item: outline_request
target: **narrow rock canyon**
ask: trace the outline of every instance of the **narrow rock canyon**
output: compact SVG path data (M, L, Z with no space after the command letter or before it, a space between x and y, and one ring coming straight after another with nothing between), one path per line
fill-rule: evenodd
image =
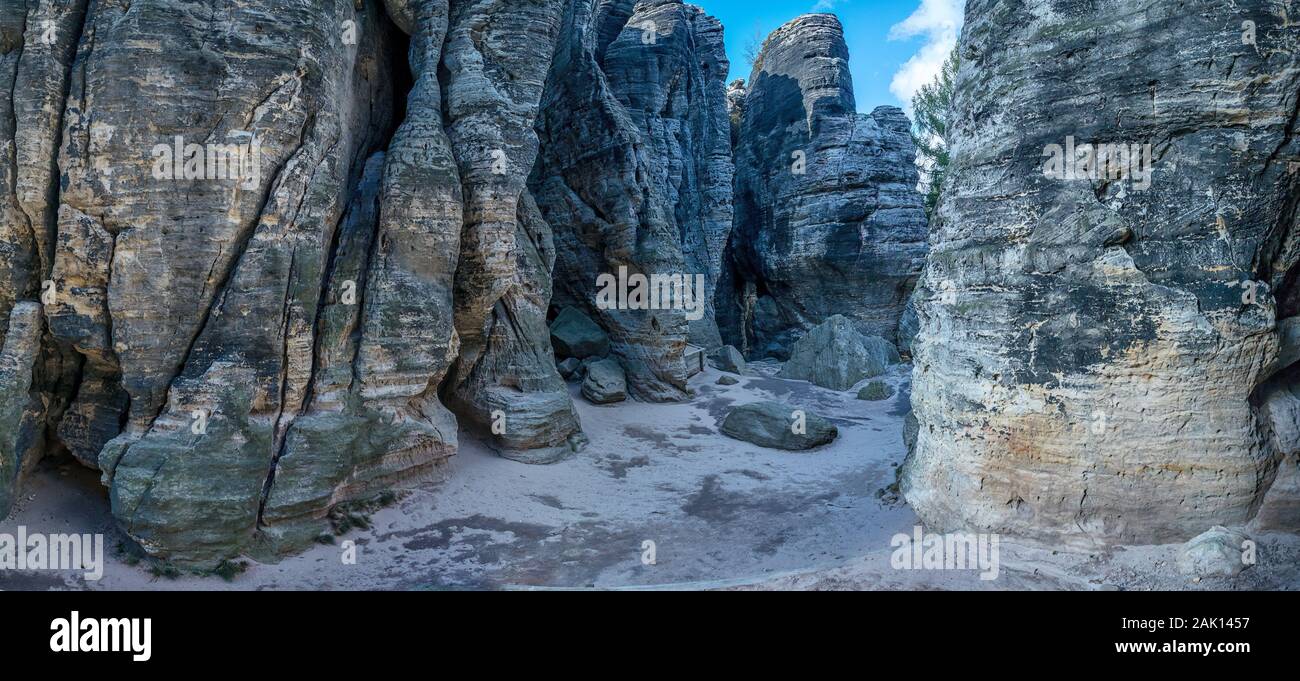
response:
M1050 550L1182 544L1208 531L1297 533L1300 519L1300 37L1276 1L967 0L947 135L951 158L936 211L928 217L911 113L894 106L859 108L845 27L833 13L803 14L756 45L749 79L733 82L722 21L682 0L6 0L0 6L0 515L19 514L44 464L87 471L122 543L153 563L206 572L243 558L272 564L328 543L395 498L406 512L457 509L437 538L408 540L417 552L466 528L537 540L520 561L546 554L566 578L574 558L547 545L586 532L585 560L603 561L600 547L642 535L596 524L601 509L637 468L683 468L700 479L652 478L617 511L725 541L715 527L748 515L788 518L872 482L855 513L834 521L838 537L886 518L938 532L991 533ZM795 540L765 525L755 554L776 555ZM804 487L819 459L832 493ZM529 513L572 512L539 531ZM484 506L526 516L485 521Z

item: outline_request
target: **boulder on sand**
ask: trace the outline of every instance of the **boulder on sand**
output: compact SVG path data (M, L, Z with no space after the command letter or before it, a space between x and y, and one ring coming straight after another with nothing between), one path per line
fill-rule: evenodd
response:
M555 353L558 357L584 359L590 357L605 357L609 352L610 347L607 334L593 321L579 310L572 307L565 307L550 325L551 338Z
M742 354L734 347L730 345L725 345L710 353L708 357L709 363L720 371L741 375L746 372L746 363Z
M722 432L727 436L764 447L795 451L808 450L834 441L838 436L838 429L827 420L809 412L776 402L758 402L737 407L728 414L721 427Z
M607 404L624 401L627 397L626 375L622 367L615 359L605 359L593 363L587 368L582 387L582 394L589 401L595 404Z
M825 388L842 391L848 390L860 381L883 374L889 365L901 362L898 351L890 342L878 337L869 337L860 333L849 319L841 315L835 315L810 331L794 344L790 358L777 376L781 378L804 380Z
M557 368L562 378L569 380L573 379L580 368L582 363L578 358L570 357L557 364Z
M1192 577L1235 577L1248 566L1243 559L1243 553L1248 537L1242 533L1221 526L1217 526L1189 541L1180 551L1176 560L1177 569L1183 574Z
M881 401L890 398L894 393L894 389L882 381L873 381L862 388L857 395L857 399L868 401Z

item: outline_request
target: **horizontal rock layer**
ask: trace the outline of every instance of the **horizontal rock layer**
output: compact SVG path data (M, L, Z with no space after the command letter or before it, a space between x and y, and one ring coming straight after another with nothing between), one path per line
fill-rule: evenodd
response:
M834 14L812 14L795 19L772 34L763 45L745 91L732 90L732 115L736 122L735 227L727 250L728 266L718 290L718 318L726 340L752 357L788 358L792 342L836 313L851 318L863 333L895 341L901 315L920 272L926 250L927 224L923 206L915 188L918 182L908 119L897 107L879 107L870 114L857 113L843 28Z
M714 348L720 344L711 303L721 264L722 247L732 226L731 189L733 171L724 82L729 66L723 50L720 24L697 8L672 0L572 0L566 10L559 44L543 97L537 129L542 142L541 155L528 183L544 216L556 231L556 303L581 308L609 332L613 352L626 368L629 390L639 398L657 401L684 400L689 373L684 358L687 340ZM603 304L596 299L601 275L623 278L654 275L686 277L691 299L673 298L664 306Z
M1291 166L1300 159L1296 130L1300 77L1296 32L1263 0L1237 3L1231 11L1214 1L1107 0L1096 2L970 0L950 129L953 159L918 300L913 400L919 431L901 486L917 513L934 529L995 531L1059 543L1086 545L1184 541L1216 525L1239 525L1251 519L1264 502L1282 456L1294 453L1297 443L1278 436L1277 416L1259 408L1278 387L1266 384L1280 357L1279 320L1293 316L1300 233L1295 226L1300 177ZM1089 172L1083 144L1124 145L1132 153L1111 152L1115 172ZM1245 41L1242 22L1251 22L1258 34Z

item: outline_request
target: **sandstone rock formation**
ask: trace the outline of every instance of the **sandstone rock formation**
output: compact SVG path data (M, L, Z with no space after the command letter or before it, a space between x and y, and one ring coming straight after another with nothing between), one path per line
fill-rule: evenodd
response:
M17 477L44 449L61 448L101 471L123 530L155 557L204 566L246 550L293 548L313 539L330 507L432 476L457 447L457 419L441 404L440 387L468 426L487 425L502 410L507 428L484 433L505 451L568 449L581 437L568 393L554 366L545 323L553 249L548 228L523 188L538 146L531 132L564 1L537 3L524 21L499 27L486 19L506 11L503 3L437 0L378 3L261 0L214 13L207 2L155 0L137 3L8 3L0 13L0 46L7 99L0 105L6 191L0 201L0 311L6 350L0 508L7 511ZM440 83L439 66L449 63L452 76ZM410 92L401 77L409 55Z
M41 326L39 306L29 300L17 304L10 311L10 320L3 346L0 350L0 508L6 512L13 502L23 475L31 469L40 453L42 408L37 398L32 392L35 367L32 361L39 349Z
M900 362L899 353L889 342L875 336L868 337L859 333L849 319L841 315L835 315L818 325L793 344L789 360L785 363L778 375L783 378L805 380L822 387L841 391L848 390L862 380L881 375L892 365Z
M530 462L550 462L586 444L565 383L556 370L546 321L555 251L551 230L526 192L525 183L538 154L538 140L533 129L550 61L558 39L564 1L454 0L443 66L448 81L443 84L448 136L457 159L463 187L465 221L454 298L460 353L444 392L463 423L488 436L495 447L507 457Z
M817 415L778 402L758 402L737 407L726 416L721 425L721 432L727 436L764 447L795 451L809 450L830 443L838 437L838 429L827 420Z
M97 3L88 17L65 115L59 233L88 221L113 238L106 312L94 297L71 307L88 320L110 325L107 333L83 334L84 323L67 325L78 333L55 338L80 349L88 366L111 353L129 402L124 429L98 456L119 525L152 554L180 562L211 563L251 545L259 536L275 480L288 488L306 484L277 466L282 458L328 457L336 481L352 475L349 440L371 442L362 458L373 461L404 451L417 452L386 472L390 478L436 464L455 447L418 418L402 419L397 400L365 404L331 422L336 450L301 453L296 418L316 408L317 326L329 282L326 273L350 188L389 128L389 70L382 13L374 7L358 13L350 2L278 3L273 23L256 3L233 7L214 25L206 3L159 2L124 7ZM399 376L375 356L400 354L388 339L410 342L415 330L380 329L395 310L384 309L385 267L379 266L366 287L365 332L358 364L362 399L395 397ZM87 291L75 283L91 276L76 254L55 260L53 280L74 299ZM107 418L116 418L93 389L104 382L84 381L72 408L88 400ZM358 485L321 494L322 504L337 503L365 490ZM392 424L386 438L367 431L371 422ZM383 231L374 258L389 262ZM113 347L79 347L107 335ZM376 384L394 391L377 396Z
M732 167L725 87L728 64L723 48L720 24L699 9L676 0L575 0L567 5L558 48L544 94L538 128L543 148L529 184L544 216L556 231L555 304L579 307L609 332L613 350L627 370L630 392L653 402L685 399L689 373L683 357L688 340L709 348L721 345L711 307L714 287L720 272L722 250L731 227ZM683 309L604 309L596 303L597 281L602 274L618 276L621 270L632 275L703 276L706 291L692 291L705 308L700 316Z
M970 1L960 49L962 59L950 131L953 160L920 293L912 399L920 429L901 482L907 499L931 529L1005 532L1048 542L1086 545L1185 541L1214 525L1244 525L1276 494L1295 494L1293 486L1270 489L1284 457L1294 456L1296 400L1279 395L1294 380L1268 381L1288 354L1285 319L1295 316L1300 233L1296 228L1300 143L1296 128L1300 101L1300 40L1273 3L1261 0L1225 5L1208 0L1174 4L1147 0L1106 0L1096 3ZM1243 21L1257 27L1253 40L1243 40Z
M708 354L708 360L710 364L721 371L737 374L743 374L747 371L747 366L742 354L734 347L729 345L725 345Z
M751 89L724 86L728 67L719 21L678 0L256 0L225 4L194 0L114 2L25 0L0 5L0 513L8 513L24 475L46 453L65 454L100 473L120 529L152 557L206 569L240 554L274 556L317 540L332 513L441 474L464 429L508 457L532 463L552 462L585 444L566 379L583 379L582 395L594 402L688 398L688 343L712 350L723 347L714 301L737 300L724 280L760 271L723 265L733 224L733 142L748 150L750 200L787 200L796 212L833 212L831 222L755 224L753 233L782 242L781 229L807 230L806 262L747 280L773 310L816 289L779 289L783 276L859 265L867 252L900 260L867 268L904 296L914 253L900 244L909 208L894 193L914 179L895 110L855 117L837 26L811 32L816 54L806 65L783 37L770 42L769 66ZM781 317L781 338L805 331L842 304L858 328L891 327L885 306L831 297ZM596 302L600 275L656 281L670 297L609 307ZM807 149L811 180L780 184L752 172L761 159ZM827 86L807 80L796 107L768 86L801 73L845 76ZM833 439L833 426L813 418L806 438L772 434L773 441L802 448ZM723 348L724 367L744 372L743 357ZM744 321L766 334L774 317ZM851 242L858 253L846 261L837 249ZM750 129L764 139L737 142ZM808 116L780 118L807 105Z
M9 2L0 7L0 343L6 348L4 419L0 426L0 514L7 512L25 470L30 470L45 449L51 424L57 424L71 397L73 387L64 375L74 373L77 357L67 349L42 341L44 322L29 304L50 296L53 288L49 278L54 258L58 185L57 152L61 136L63 104L86 13L87 0L75 0L61 3Z
M718 290L718 317L725 339L751 358L769 356L786 359L791 344L807 331L836 313L850 317L864 333L895 340L901 314L919 275L926 250L927 226L923 205L915 189L918 181L908 120L900 109L881 106L868 115L857 113L843 30L834 14L816 14L800 17L777 30L765 42L741 102L732 106L737 122L735 224L728 248L729 264Z

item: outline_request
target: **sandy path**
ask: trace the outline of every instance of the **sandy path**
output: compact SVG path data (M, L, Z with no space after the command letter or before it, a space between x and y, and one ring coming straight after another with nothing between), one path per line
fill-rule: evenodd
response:
M358 547L356 564L344 564L342 546L320 546L275 564L254 564L232 583L208 576L161 579L123 562L112 549L103 580L87 583L77 574L0 572L0 589L216 589L639 588L677 585L711 588L1181 588L1273 588L1300 585L1295 569L1300 541L1286 536L1268 540L1266 553L1279 558L1276 569L1262 563L1237 582L1191 584L1171 571L1173 546L1120 549L1103 555L1061 554L1002 543L1002 573L996 581L982 581L974 571L897 571L890 566L891 536L912 531L917 519L905 505L882 502L877 493L891 483L905 453L901 437L909 367L898 367L886 380L900 389L894 398L876 404L800 382L770 378L775 366L760 364L736 386L715 385L720 374L711 370L691 381L698 397L690 404L593 406L573 394L591 444L582 453L552 466L530 466L502 459L465 435L446 481L412 491L397 504L373 514L373 528L348 534ZM32 532L107 532L109 548L116 544L104 494L95 473L67 465L43 465L0 533L24 525ZM840 429L839 440L806 454L766 450L718 435L717 422L732 405L771 398L830 418ZM654 542L655 564L643 563L645 542Z

